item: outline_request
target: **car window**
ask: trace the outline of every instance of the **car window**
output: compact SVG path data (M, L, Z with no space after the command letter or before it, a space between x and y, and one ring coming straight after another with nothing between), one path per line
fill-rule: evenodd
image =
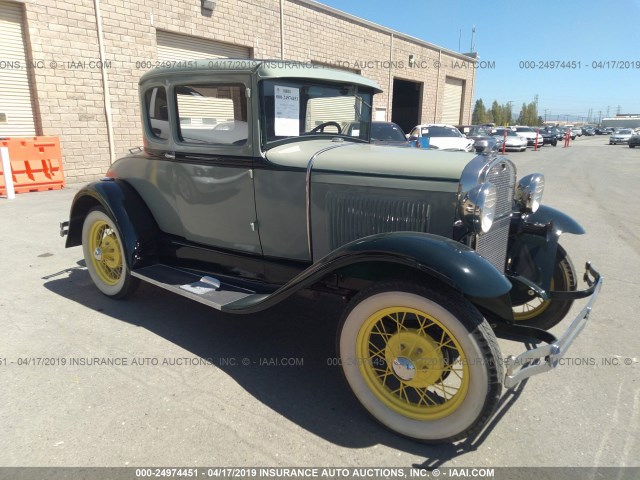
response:
M248 140L247 103L244 84L210 84L208 85L184 85L176 87L175 92L179 120L178 127L180 139L185 142L224 145L244 145Z
M147 117L147 121L153 137L160 139L168 139L170 135L170 127L167 106L167 97L165 87L153 87L145 92L145 112Z
M462 137L462 134L457 129L452 127L431 126L429 127L422 127L421 130L422 136L435 137Z
M400 128L400 127L394 124L384 123L372 123L371 132L371 139L379 141L399 141L403 142L406 140L404 134Z
M312 82L308 80L283 79L261 81L261 100L263 124L262 136L264 144L295 138L312 138L323 135L338 135L367 142L370 136L372 92L368 89L355 85L336 85Z

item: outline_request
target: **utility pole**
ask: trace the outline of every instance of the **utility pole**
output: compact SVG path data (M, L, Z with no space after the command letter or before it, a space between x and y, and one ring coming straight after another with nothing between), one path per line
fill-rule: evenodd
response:
M546 124L547 118L547 113L548 109L544 109L544 118Z
M601 124L602 116L602 112L600 109L598 118L598 122L599 126Z
M606 117L607 119L610 115L610 106L607 106Z
M472 53L475 51L475 47L474 42L476 29L475 25L472 26L471 45L471 51Z
M619 115L621 110L621 108L619 104L617 107L617 111L616 115Z

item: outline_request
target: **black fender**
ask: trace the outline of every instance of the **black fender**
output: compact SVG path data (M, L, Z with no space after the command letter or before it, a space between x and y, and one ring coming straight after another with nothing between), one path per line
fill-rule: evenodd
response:
M581 235L586 233L583 227L571 217L563 212L545 205L541 205L536 212L525 216L521 219L526 223L541 225L553 224L554 233L558 236L563 233L568 233Z
M581 235L586 232L580 224L567 214L551 207L541 205L535 213L519 215L513 215L512 220L508 253L511 269L507 274L514 287L511 293L512 300L517 303L530 296L528 292L532 290L544 299L548 298L551 281L555 267L559 236L564 233Z
M512 287L511 282L488 261L471 249L456 241L432 234L412 232L394 232L374 235L362 238L342 246L316 262L272 294L248 297L246 301L236 302L223 307L223 311L238 313L252 313L268 308L301 289L310 287L328 275L357 264L365 263L389 263L412 268L441 281L460 292L471 300L478 299L487 299L479 302L501 312L503 318L511 308L507 294Z
M108 178L85 186L74 197L71 208L68 235L66 243L66 248L81 245L82 241L82 229L84 220L89 211L96 206L101 206L114 221L122 238L124 254L130 269L143 266L156 260L157 256L156 243L160 235L160 231L148 207L134 188L126 182L121 180Z

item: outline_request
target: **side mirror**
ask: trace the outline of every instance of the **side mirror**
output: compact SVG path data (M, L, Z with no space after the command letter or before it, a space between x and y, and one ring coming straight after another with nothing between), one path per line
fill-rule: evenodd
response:
M408 140L413 142L418 140L418 137L411 135L407 134L406 136Z

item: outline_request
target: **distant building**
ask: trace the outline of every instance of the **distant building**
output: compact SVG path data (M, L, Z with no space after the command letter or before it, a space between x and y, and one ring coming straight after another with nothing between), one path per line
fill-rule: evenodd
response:
M604 118L602 121L602 126L609 127L619 128L623 127L634 128L640 128L640 114L620 114L615 117L609 118Z

